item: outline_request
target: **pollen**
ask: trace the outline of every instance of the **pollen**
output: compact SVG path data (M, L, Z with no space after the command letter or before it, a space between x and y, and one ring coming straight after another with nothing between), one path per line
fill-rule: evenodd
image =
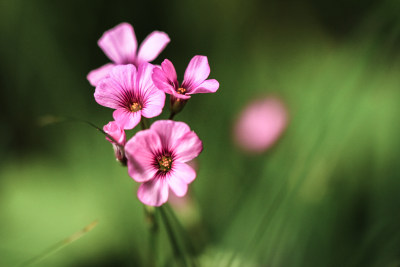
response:
M142 106L138 103L137 102L133 103L130 107L130 111L132 112L136 112L142 109Z
M185 94L187 90L184 88L178 88L177 91L177 93L181 94Z
M163 156L158 160L159 170L165 172L170 171L172 163L172 158L169 156Z

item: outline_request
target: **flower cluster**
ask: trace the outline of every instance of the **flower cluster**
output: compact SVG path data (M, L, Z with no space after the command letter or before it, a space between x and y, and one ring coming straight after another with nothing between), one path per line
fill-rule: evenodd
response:
M186 123L173 121L173 117L182 110L191 95L198 93L215 93L219 87L218 81L214 79L207 79L210 73L210 69L207 57L198 55L192 58L184 74L184 81L179 84L174 66L170 60L165 59L159 67L150 63L156 58L170 41L169 36L165 32L154 31L142 43L137 53L137 43L133 28L129 23L122 23L105 32L98 42L100 47L113 63L109 63L89 73L87 77L91 85L96 87L94 95L95 100L98 104L113 109L113 120L102 128L107 135L107 140L112 143L116 159L128 167L128 173L135 181L141 183L138 192L138 199L146 205L159 206L167 202L170 191L179 197L185 196L189 185L196 177L196 171L187 163L198 156L203 148L202 142L197 135ZM166 98L165 94L170 94L170 120L156 120L148 129L146 119L156 117L162 113ZM143 129L137 133L127 142L125 131L135 128L140 123Z

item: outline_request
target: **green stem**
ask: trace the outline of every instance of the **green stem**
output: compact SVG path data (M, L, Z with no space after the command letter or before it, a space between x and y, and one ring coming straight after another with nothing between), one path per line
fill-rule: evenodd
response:
M171 120L173 120L174 116L177 114L173 112L172 111L168 119Z
M159 227L158 222L157 209L145 205L144 207L145 211L146 219L149 225L149 231L150 229L149 237L148 264L149 262L148 266L154 267L157 266L158 252L158 245L157 247L158 239Z
M167 213L165 210L164 205L159 208L167 233L167 234L170 240L175 258L177 259L181 259L184 266L190 266L189 262L190 262L187 258L187 256L184 250L180 248L177 237L176 236L173 230L170 222L168 218Z
M149 122L147 118L143 117L142 117L140 121L140 123L142 130L148 129L149 127Z
M176 215L174 211L169 204L165 204L166 209L172 218L174 225L176 225L180 233L180 234L184 239L185 246L188 247L189 251L190 254L193 255L195 254L195 249L187 233L182 224Z

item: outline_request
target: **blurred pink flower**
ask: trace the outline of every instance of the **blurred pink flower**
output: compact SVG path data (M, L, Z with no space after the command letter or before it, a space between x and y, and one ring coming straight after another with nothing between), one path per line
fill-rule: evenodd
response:
M177 79L177 75L173 64L167 58L163 61L160 68L154 68L152 77L155 85L160 89L176 98L186 100L190 98L190 95L198 93L213 93L217 91L219 87L219 84L217 80L213 79L206 80L210 73L210 68L207 57L198 55L193 57L185 71L183 83L180 86Z
M103 106L115 109L113 116L114 120L124 129L133 129L140 121L142 116L149 118L157 116L161 113L164 106L165 98L165 94L154 86L151 76L154 66L148 63L142 63L137 70L135 66L130 64L117 66L112 69L108 77L103 79L98 85L95 90L94 96L97 103Z
M125 131L114 121L110 121L108 124L103 127L104 132L106 133L113 138L116 142L107 137L106 138L112 145L115 153L116 159L121 162L123 162L125 157L123 147L124 147L126 142L126 138Z
M128 161L128 174L136 181L142 183L138 190L138 197L140 201L147 205L154 206L160 206L168 200L169 188L176 196L181 197L185 195L189 185L196 177L196 171L186 163L197 157L203 149L202 142L194 132L190 130L189 126L182 122L177 122L169 120L161 120L153 123L150 129L141 131L128 141L125 147L126 154Z
M258 153L266 150L277 140L287 125L288 116L287 111L283 103L277 98L270 97L268 98L258 99L250 103L240 114L235 126L234 133L235 140L240 147L246 151Z
M88 79L92 86L97 86L101 79L107 76L113 66L124 64L132 64L138 67L141 63L153 61L162 51L170 41L169 37L165 32L155 31L148 35L141 45L137 54L137 42L133 27L128 23L122 23L105 32L99 40L98 45L113 63L109 63L97 69L91 71L87 76Z

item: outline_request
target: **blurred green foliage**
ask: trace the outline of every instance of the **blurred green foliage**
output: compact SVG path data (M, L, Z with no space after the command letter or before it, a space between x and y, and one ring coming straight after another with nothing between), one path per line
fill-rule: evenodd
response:
M0 4L0 116L2 124L0 150L0 266L16 266L35 256L98 218L99 225L80 239L40 262L37 266L147 266L148 234L142 206L136 197L136 184L115 161L111 147L101 134L84 124L72 122L39 127L38 118L47 114L80 118L102 126L112 119L110 110L94 103L93 89L85 79L87 72L109 61L95 43L103 32L123 21L132 22L139 42L155 29L169 33L171 42L155 62L159 64L165 57L173 61L181 80L189 59L196 54L207 54L211 67L211 78L219 79L221 86L215 95L195 95L177 118L188 123L204 142L205 149L200 157L198 176L190 189L201 214L201 226L183 222L199 247L198 262L206 266L400 266L400 166L398 162L400 155L400 56L400 5L395 1L263 1L259 0L185 1L86 1L42 1L2 0ZM237 113L253 98L270 94L281 96L289 108L290 122L286 132L274 147L261 156L245 155L234 146L231 135ZM161 237L160 262L171 264L171 250L164 232Z

